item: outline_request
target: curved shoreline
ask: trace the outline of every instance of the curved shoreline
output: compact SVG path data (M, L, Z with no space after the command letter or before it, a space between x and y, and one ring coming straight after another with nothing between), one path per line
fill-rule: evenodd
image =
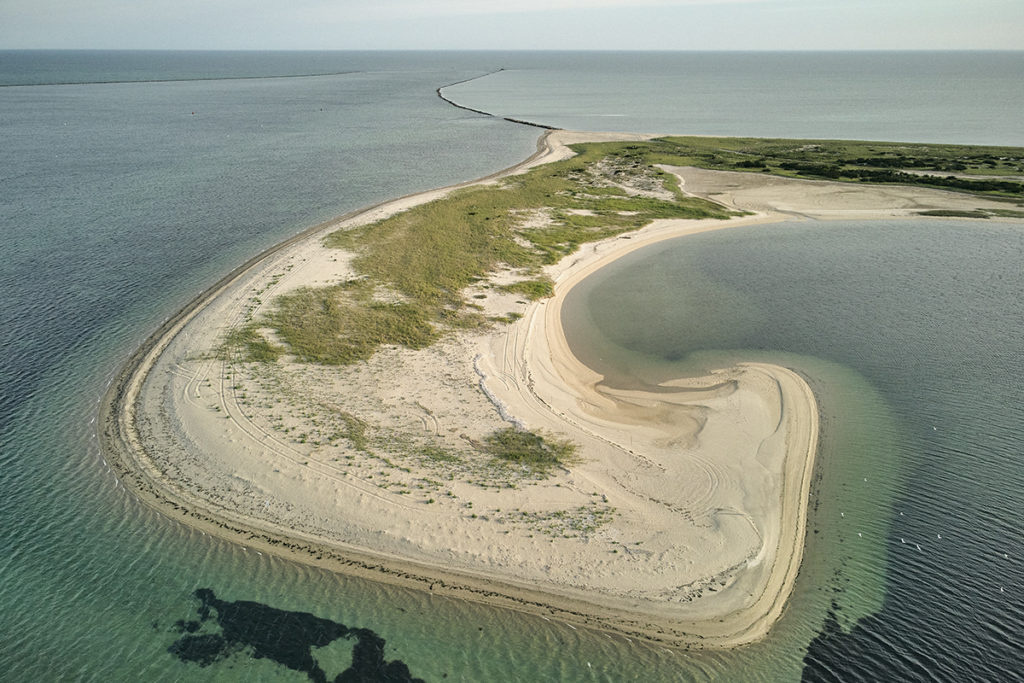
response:
M806 510L817 439L817 411L807 385L792 372L775 366L749 365L750 371L770 376L790 398L802 397L809 415L803 415L806 443L795 459L787 456L784 504L778 540L772 552L783 560L752 606L731 612L711 626L706 620L671 619L663 615L645 615L583 599L578 592L537 589L532 585L483 572L457 571L336 542L326 543L318 537L209 504L178 485L154 467L139 436L139 425L149 418L140 414L139 393L155 363L188 322L232 285L269 258L328 231L341 222L433 198L455 188L490 180L566 154L565 148L554 145L548 132L538 140L538 151L527 160L485 178L378 204L306 230L244 263L165 322L130 358L109 388L101 409L103 447L117 475L148 505L170 517L232 541L299 561L351 574L516 609L669 644L725 647L755 640L764 635L783 610L800 564L806 520ZM599 377L578 363L565 342L558 311L566 293L587 274L637 248L685 234L779 219L763 214L751 218L708 222L659 222L632 234L630 241L613 240L587 246L590 256L574 255L556 279L558 286L554 299L532 306L530 314L517 324L515 351L531 375L521 387L528 387L534 410L555 415L557 401L578 401L579 395L549 393L568 377L580 381L569 389L593 396ZM601 426L586 424L596 435ZM573 140L573 134L565 133L562 139Z
M802 562L812 481L819 442L819 408L811 388L799 374L791 369L768 363L742 362L739 367L753 369L768 375L778 388L780 400L780 433L786 441L784 472L785 481L780 492L782 503L777 544L774 549L763 548L772 567L760 593L753 602L720 618L714 626L704 623L704 641L727 647L749 643L763 638L782 614L794 586ZM683 228L654 235L608 254L560 280L554 301L543 313L546 340L562 346L550 352L551 363L564 365L558 371L562 377L593 377L594 372L581 363L571 351L562 326L561 309L566 297L575 286L601 268L637 250L662 241L699 233L774 221L770 216L758 216L741 223L723 222ZM543 363L538 347L533 345L534 363ZM591 383L586 390L593 393L595 385ZM663 391L667 382L658 387Z

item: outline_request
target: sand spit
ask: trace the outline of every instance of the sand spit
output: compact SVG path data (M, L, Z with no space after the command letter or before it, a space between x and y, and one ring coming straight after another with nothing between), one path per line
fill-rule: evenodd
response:
M556 282L556 296L531 304L483 285L474 296L489 315L521 314L517 322L485 333L459 333L421 351L387 347L365 363L339 368L311 366L284 360L270 364L240 364L217 353L225 334L264 312L276 296L300 287L338 283L352 275L347 253L322 246L322 236L340 227L365 223L443 195L449 188L398 199L316 227L243 265L168 321L137 351L112 385L103 408L104 446L119 478L145 502L168 516L255 549L345 572L515 609L676 646L727 647L762 638L786 606L801 560L818 425L817 405L806 383L790 369L751 363L641 391L614 389L572 355L561 327L560 309L566 293L582 278L636 248L690 233L804 216L861 218L903 215L925 208L957 208L964 195L912 188L877 188L688 169L670 169L683 179L686 191L758 213L726 221L659 220L638 232L585 246L547 272ZM581 463L543 480L526 470L497 468L476 447L487 434L514 424L559 435L580 444ZM644 139L650 137L554 132L543 135L533 158L478 183L572 154L564 145L587 139Z

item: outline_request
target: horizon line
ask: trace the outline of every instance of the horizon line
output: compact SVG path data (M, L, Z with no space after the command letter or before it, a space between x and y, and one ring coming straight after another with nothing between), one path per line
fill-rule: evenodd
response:
M114 47L0 47L0 52L20 52L41 51L64 52L278 52L478 52L496 53L501 52L618 53L826 53L953 52L1024 52L1024 48L974 48L970 47L948 48L817 48L715 49L599 48L388 48L256 48L177 47L157 48Z

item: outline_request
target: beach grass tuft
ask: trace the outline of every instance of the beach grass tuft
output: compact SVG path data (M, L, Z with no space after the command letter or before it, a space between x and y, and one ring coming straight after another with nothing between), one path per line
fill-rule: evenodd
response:
M367 359L382 345L399 345L411 348L424 348L439 336L428 310L414 302L373 300L366 286L337 285L323 288L304 288L278 298L275 309L269 316L268 322L296 356L303 361L329 365L346 364Z
M267 340L265 336L260 332L256 323L250 323L240 327L233 329L227 334L221 347L221 357L227 357L237 354L243 360L251 362L275 362L285 353L286 349Z
M568 441L517 428L506 428L493 432L485 437L483 450L497 460L526 466L540 473L545 473L556 467L566 467L576 461L576 445Z
M554 293L554 282L548 276L543 276L535 279L526 280L522 280L506 285L502 285L499 289L504 292L520 294L532 301L552 296Z

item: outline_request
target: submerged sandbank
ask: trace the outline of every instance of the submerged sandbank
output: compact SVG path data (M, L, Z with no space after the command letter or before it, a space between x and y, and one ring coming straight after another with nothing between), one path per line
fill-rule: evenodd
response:
M677 645L728 646L757 640L781 614L800 564L817 431L815 398L798 374L779 366L748 364L642 391L613 390L574 357L561 330L560 304L575 282L635 248L689 233L781 219L772 206L807 215L892 215L942 204L950 193L899 187L865 200L862 187L830 183L807 204L786 180L773 190L757 185L757 208L745 193L761 176L679 169L686 190L760 213L727 221L658 221L631 235L588 245L549 270L557 285L554 298L527 305L489 295L485 305L524 314L518 322L488 333L462 333L419 352L390 347L358 366L327 368L285 361L269 364L237 364L216 353L225 333L264 311L274 296L306 286L336 283L351 275L348 254L322 246L322 237L336 228L369 222L445 193L441 190L396 200L316 228L245 264L165 324L131 359L106 398L104 409L104 445L123 481L146 502L177 519L253 548L346 572L468 598ZM485 463L432 457L479 441L484 434L507 425L506 418L570 438L580 445L581 463L544 480L490 471ZM561 131L541 137L538 154L507 173L571 154L564 144L600 136ZM356 428L378 432L391 450L353 448Z

